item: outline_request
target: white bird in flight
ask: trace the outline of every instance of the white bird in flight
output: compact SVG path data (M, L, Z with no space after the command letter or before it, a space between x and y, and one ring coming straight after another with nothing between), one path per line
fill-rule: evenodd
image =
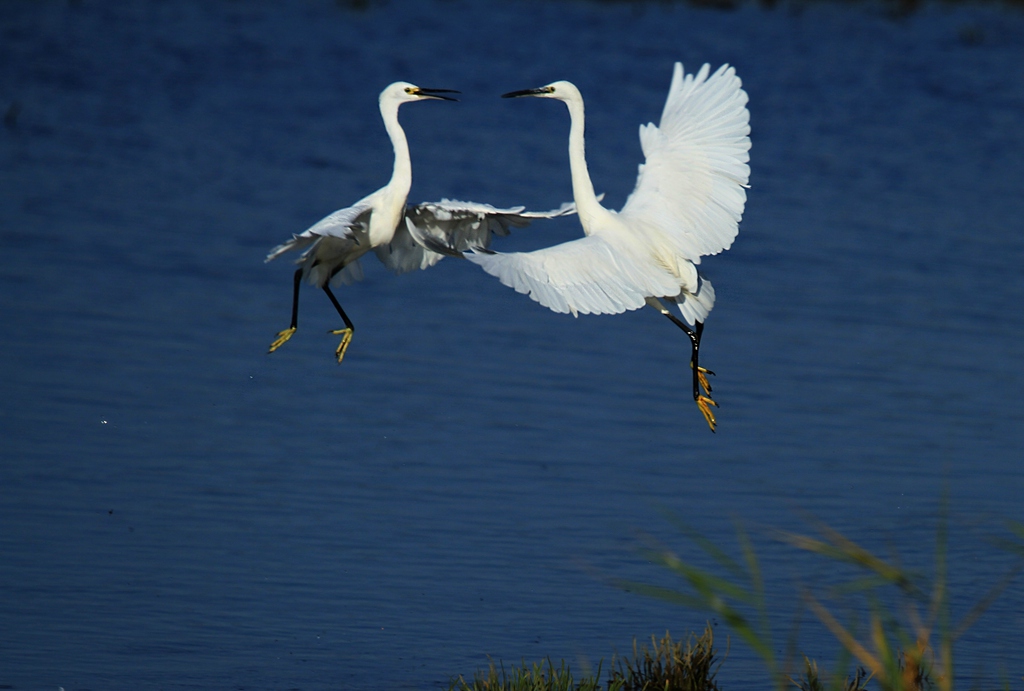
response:
M298 299L302 278L324 290L346 326L330 333L343 336L335 354L340 364L352 339L354 326L329 286L360 280L363 275L358 259L373 249L380 261L397 274L431 267L445 255L425 248L416 238L422 237L448 248L488 247L491 234L507 235L510 226L523 227L536 218L549 218L574 213L574 205L568 204L550 212L526 212L523 207L501 209L485 204L450 200L406 206L411 183L411 162L406 136L398 121L398 109L404 103L431 99L456 101L445 94L458 92L445 89L425 89L406 82L396 82L386 87L379 96L379 110L394 149L394 166L391 179L386 185L347 208L336 211L269 252L267 262L291 250L306 249L296 262L301 265L294 273L291 325L278 333L267 352L274 352L291 338L297 328ZM415 237L409 230L416 227Z
M649 305L678 325L690 337L694 399L712 431L717 427L706 374L714 374L697 364L703 325L715 302L712 284L696 270L702 256L716 254L731 247L745 205L749 174L749 125L748 98L734 69L725 64L712 74L706 63L696 75L684 75L683 66L677 62L659 126L650 123L639 128L644 158L634 190L619 213L603 207L595 195L584 155L584 101L577 87L568 81L558 81L542 87L503 94L507 98L528 96L565 101L570 114L569 155L574 202L586 237L532 252L503 254L482 250L465 255L503 283L559 313L615 314ZM661 299L676 304L683 320L671 313Z

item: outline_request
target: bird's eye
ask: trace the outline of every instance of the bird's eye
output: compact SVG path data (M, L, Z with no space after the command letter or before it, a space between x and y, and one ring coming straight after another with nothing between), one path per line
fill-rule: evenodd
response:
M407 87L404 89L406 93L411 94L413 93L413 88L411 87Z

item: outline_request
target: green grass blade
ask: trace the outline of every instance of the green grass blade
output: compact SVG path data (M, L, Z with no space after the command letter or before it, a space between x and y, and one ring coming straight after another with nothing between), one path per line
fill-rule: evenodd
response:
M745 578L746 574L741 565L710 540L680 519L674 514L666 510L661 510L662 515L682 533L719 564L737 578Z

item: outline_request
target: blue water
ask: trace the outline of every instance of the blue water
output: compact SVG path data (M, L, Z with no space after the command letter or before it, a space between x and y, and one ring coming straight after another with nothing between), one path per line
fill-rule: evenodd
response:
M770 529L808 530L807 512L924 574L930 570L943 493L948 490L954 618L962 616L1014 562L986 539L1005 534L1004 519L1022 521L1024 489L1024 194L1024 14L994 7L932 7L900 19L870 5L712 11L673 6L566 2L394 2L357 12L313 0L295 3L5 3L0 11L0 108L10 115L0 133L0 367L0 687L23 689L180 688L438 688L495 660L565 659L579 671L654 634L700 630L708 616L608 586L609 577L675 583L635 551L645 532L699 561L699 554L660 514L665 508L735 553L734 519L750 528L762 560L780 648L805 584L819 590L841 574L776 542ZM735 64L750 96L753 150L750 201L734 249L703 264L719 295L705 334L702 361L716 371L719 433L711 435L688 394L687 341L652 309L610 318L557 316L458 260L396 279L369 260L366 281L337 291L358 329L343 365L333 363L337 315L318 291L304 292L297 336L273 356L265 348L289 318L291 267L261 261L270 247L384 183L392 156L376 111L376 93L394 79L463 91L462 102L408 106L401 111L414 161L413 200L456 198L548 209L569 198L566 112L558 103L500 101L499 93L571 78L587 97L590 173L612 209L625 201L641 158L636 126L659 116L674 61ZM959 684L1020 686L1024 638L1024 587L1018 579L957 645ZM750 652L734 639L721 679L727 688L765 688L768 679ZM501 249L534 248L579 236L574 218L519 230ZM836 644L804 616L803 647L830 666Z

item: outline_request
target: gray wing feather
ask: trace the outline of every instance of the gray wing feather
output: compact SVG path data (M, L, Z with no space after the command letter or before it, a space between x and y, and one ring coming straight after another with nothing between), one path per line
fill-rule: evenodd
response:
M360 230L365 230L369 222L370 204L357 204L350 207L336 211L319 221L308 229L298 234L294 234L291 239L273 248L268 254L265 261L269 262L282 254L292 250L304 249L318 242L321 238L330 237L355 240L355 231Z
M506 236L512 227L526 227L533 219L557 217L576 213L575 205L569 202L554 210L541 212L525 211L525 207L499 208L482 203L443 199L439 202L430 202L407 206L404 227L400 224L390 244L375 249L379 259L391 270L398 273L427 268L435 264L446 255L459 257L464 251L489 248L493 235Z

